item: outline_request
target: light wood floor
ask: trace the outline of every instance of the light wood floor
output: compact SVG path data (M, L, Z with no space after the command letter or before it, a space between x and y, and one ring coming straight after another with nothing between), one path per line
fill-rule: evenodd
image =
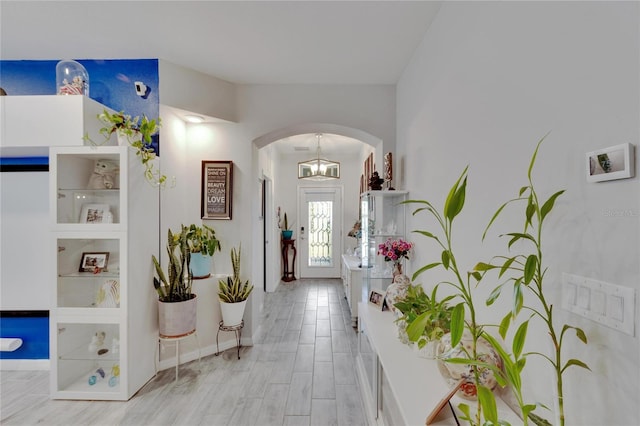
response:
M237 359L236 349L230 349L217 357L213 355L182 365L178 382L174 382L174 369L164 370L127 402L103 401L66 401L49 399L49 373L41 371L1 371L1 389L0 424L5 425L297 425L367 425L354 368L357 342L340 280L298 280L290 283L281 283L277 291L266 295L262 331L255 339L254 346L241 348L241 360Z

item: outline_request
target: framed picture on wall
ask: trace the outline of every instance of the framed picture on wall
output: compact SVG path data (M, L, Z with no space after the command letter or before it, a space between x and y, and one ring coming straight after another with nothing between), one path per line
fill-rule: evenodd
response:
M233 161L210 161L204 160L202 164L201 197L201 215L202 219L211 219L232 220L232 207Z
M634 147L631 143L626 143L586 153L587 182L596 182L612 180L630 178L635 175Z

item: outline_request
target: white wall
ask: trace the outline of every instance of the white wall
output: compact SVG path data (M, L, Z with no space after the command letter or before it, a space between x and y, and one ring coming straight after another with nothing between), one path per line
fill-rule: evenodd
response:
M293 86L238 86L237 123L211 123L187 126L183 136L177 125L176 135L171 137L169 120L178 119L169 109L160 111L164 121L161 159L163 172L169 176L176 175L178 183L176 188L163 191L162 198L163 221L160 235L166 234L166 228L181 223L198 223L200 216L200 166L202 160L230 160L234 162L233 190L233 219L229 221L207 221L213 226L223 245L223 253L214 255L214 273L230 273L229 248L243 244L242 270L256 287L249 309L256 319L262 305L262 262L256 258L261 251L255 244L259 237L262 224L258 217L258 181L263 175L271 179L277 195L274 195L275 207L281 190L276 172L279 162L262 159L252 141L271 132L305 123L326 123L358 129L384 141L386 151L391 150L395 137L395 88L391 86ZM259 324L247 323L243 335L249 337L258 329ZM357 191L359 176L353 183Z
M411 198L428 199L441 206L447 192L466 164L470 165L465 209L455 223L455 249L460 264L469 269L477 262L506 252L506 241L496 238L500 232L520 230L523 216L519 209L508 213L483 244L480 237L493 212L503 202L517 195L519 187L525 185L528 161L539 138L551 131L539 154L533 178L539 192L546 198L558 189L567 189L549 218L543 238L547 272L545 288L554 304L556 325L567 322L583 328L589 339L587 347L567 337L565 359L576 357L588 363L593 371L568 369L565 386L565 407L568 425L628 425L637 423L639 340L560 310L561 272L572 273L638 289L639 271L639 205L638 178L594 184L585 182L584 156L587 151L627 142L639 145L639 7L637 2L445 2L397 87L397 153ZM531 401L541 401L553 407L554 380L548 364L530 359L525 370ZM482 321L492 322L506 313L508 296L497 307L485 308L483 301L498 282L495 278L484 280L476 293ZM414 270L440 255L426 239L413 235L417 245L415 260L409 266ZM547 352L551 348L540 326L531 331L525 350ZM409 229L434 229L425 215L409 218ZM442 271L422 275L420 280L427 288L446 276ZM608 211L630 212L614 218ZM540 412L553 421L552 414Z
M53 299L53 290L51 286L51 275L56 270L51 254L49 206L49 172L2 172L0 176L1 213L0 218L1 227L0 266L0 309L5 310L49 310Z

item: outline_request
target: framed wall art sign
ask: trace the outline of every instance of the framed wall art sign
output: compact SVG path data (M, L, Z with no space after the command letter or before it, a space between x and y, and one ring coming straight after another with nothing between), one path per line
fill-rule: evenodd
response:
M208 161L204 160L202 164L201 203L201 215L202 219L211 219L232 220L232 187L233 161Z
M634 158L635 154L633 145L629 143L624 143L599 150L586 153L587 182L595 182L622 179L633 177L635 173L635 163Z

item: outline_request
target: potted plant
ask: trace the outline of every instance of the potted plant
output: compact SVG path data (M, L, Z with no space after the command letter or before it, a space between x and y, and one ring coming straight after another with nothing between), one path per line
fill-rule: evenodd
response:
M101 145L111 138L112 134L116 134L120 145L129 144L135 151L145 169L144 176L151 184L164 187L167 181L167 176L162 174L154 168L153 160L156 158L156 154L151 144L152 140L152 136L159 132L161 125L161 119L149 119L146 115L133 117L127 114L123 111L111 113L106 109L96 117L104 126L98 131L106 138L101 143L97 143L90 139L87 133L83 139L95 145Z
M280 227L282 231L282 238L285 240L289 240L292 238L293 232L292 228L292 223L290 228L290 225L288 219L287 213L285 211L283 221L281 222Z
M208 278L210 276L211 264L211 258L216 252L221 250L221 246L220 242L216 237L214 229L206 225L198 226L192 223L188 229L187 241L191 254L191 260L190 267L194 279Z
M247 300L254 286L249 284L249 279L243 283L240 276L241 247L236 251L235 247L230 250L233 275L225 280L219 280L219 299L221 306L221 310L224 326L236 326L241 324Z
M450 331L453 308L448 303L455 296L448 296L441 300L437 300L437 294L438 285L435 286L430 296L425 293L421 285L410 285L404 297L394 305L403 315L396 321L404 324L408 340L415 343L420 354L428 358L435 358L435 350L441 337Z
M159 325L160 335L166 337L175 337L189 334L196 330L196 295L192 293L192 274L189 268L191 255L187 240L189 228L181 225L181 233L172 233L171 229L168 230L167 249L169 259L168 276L164 272L157 258L152 254L152 259L158 278L154 277L154 287L158 295L159 305Z

